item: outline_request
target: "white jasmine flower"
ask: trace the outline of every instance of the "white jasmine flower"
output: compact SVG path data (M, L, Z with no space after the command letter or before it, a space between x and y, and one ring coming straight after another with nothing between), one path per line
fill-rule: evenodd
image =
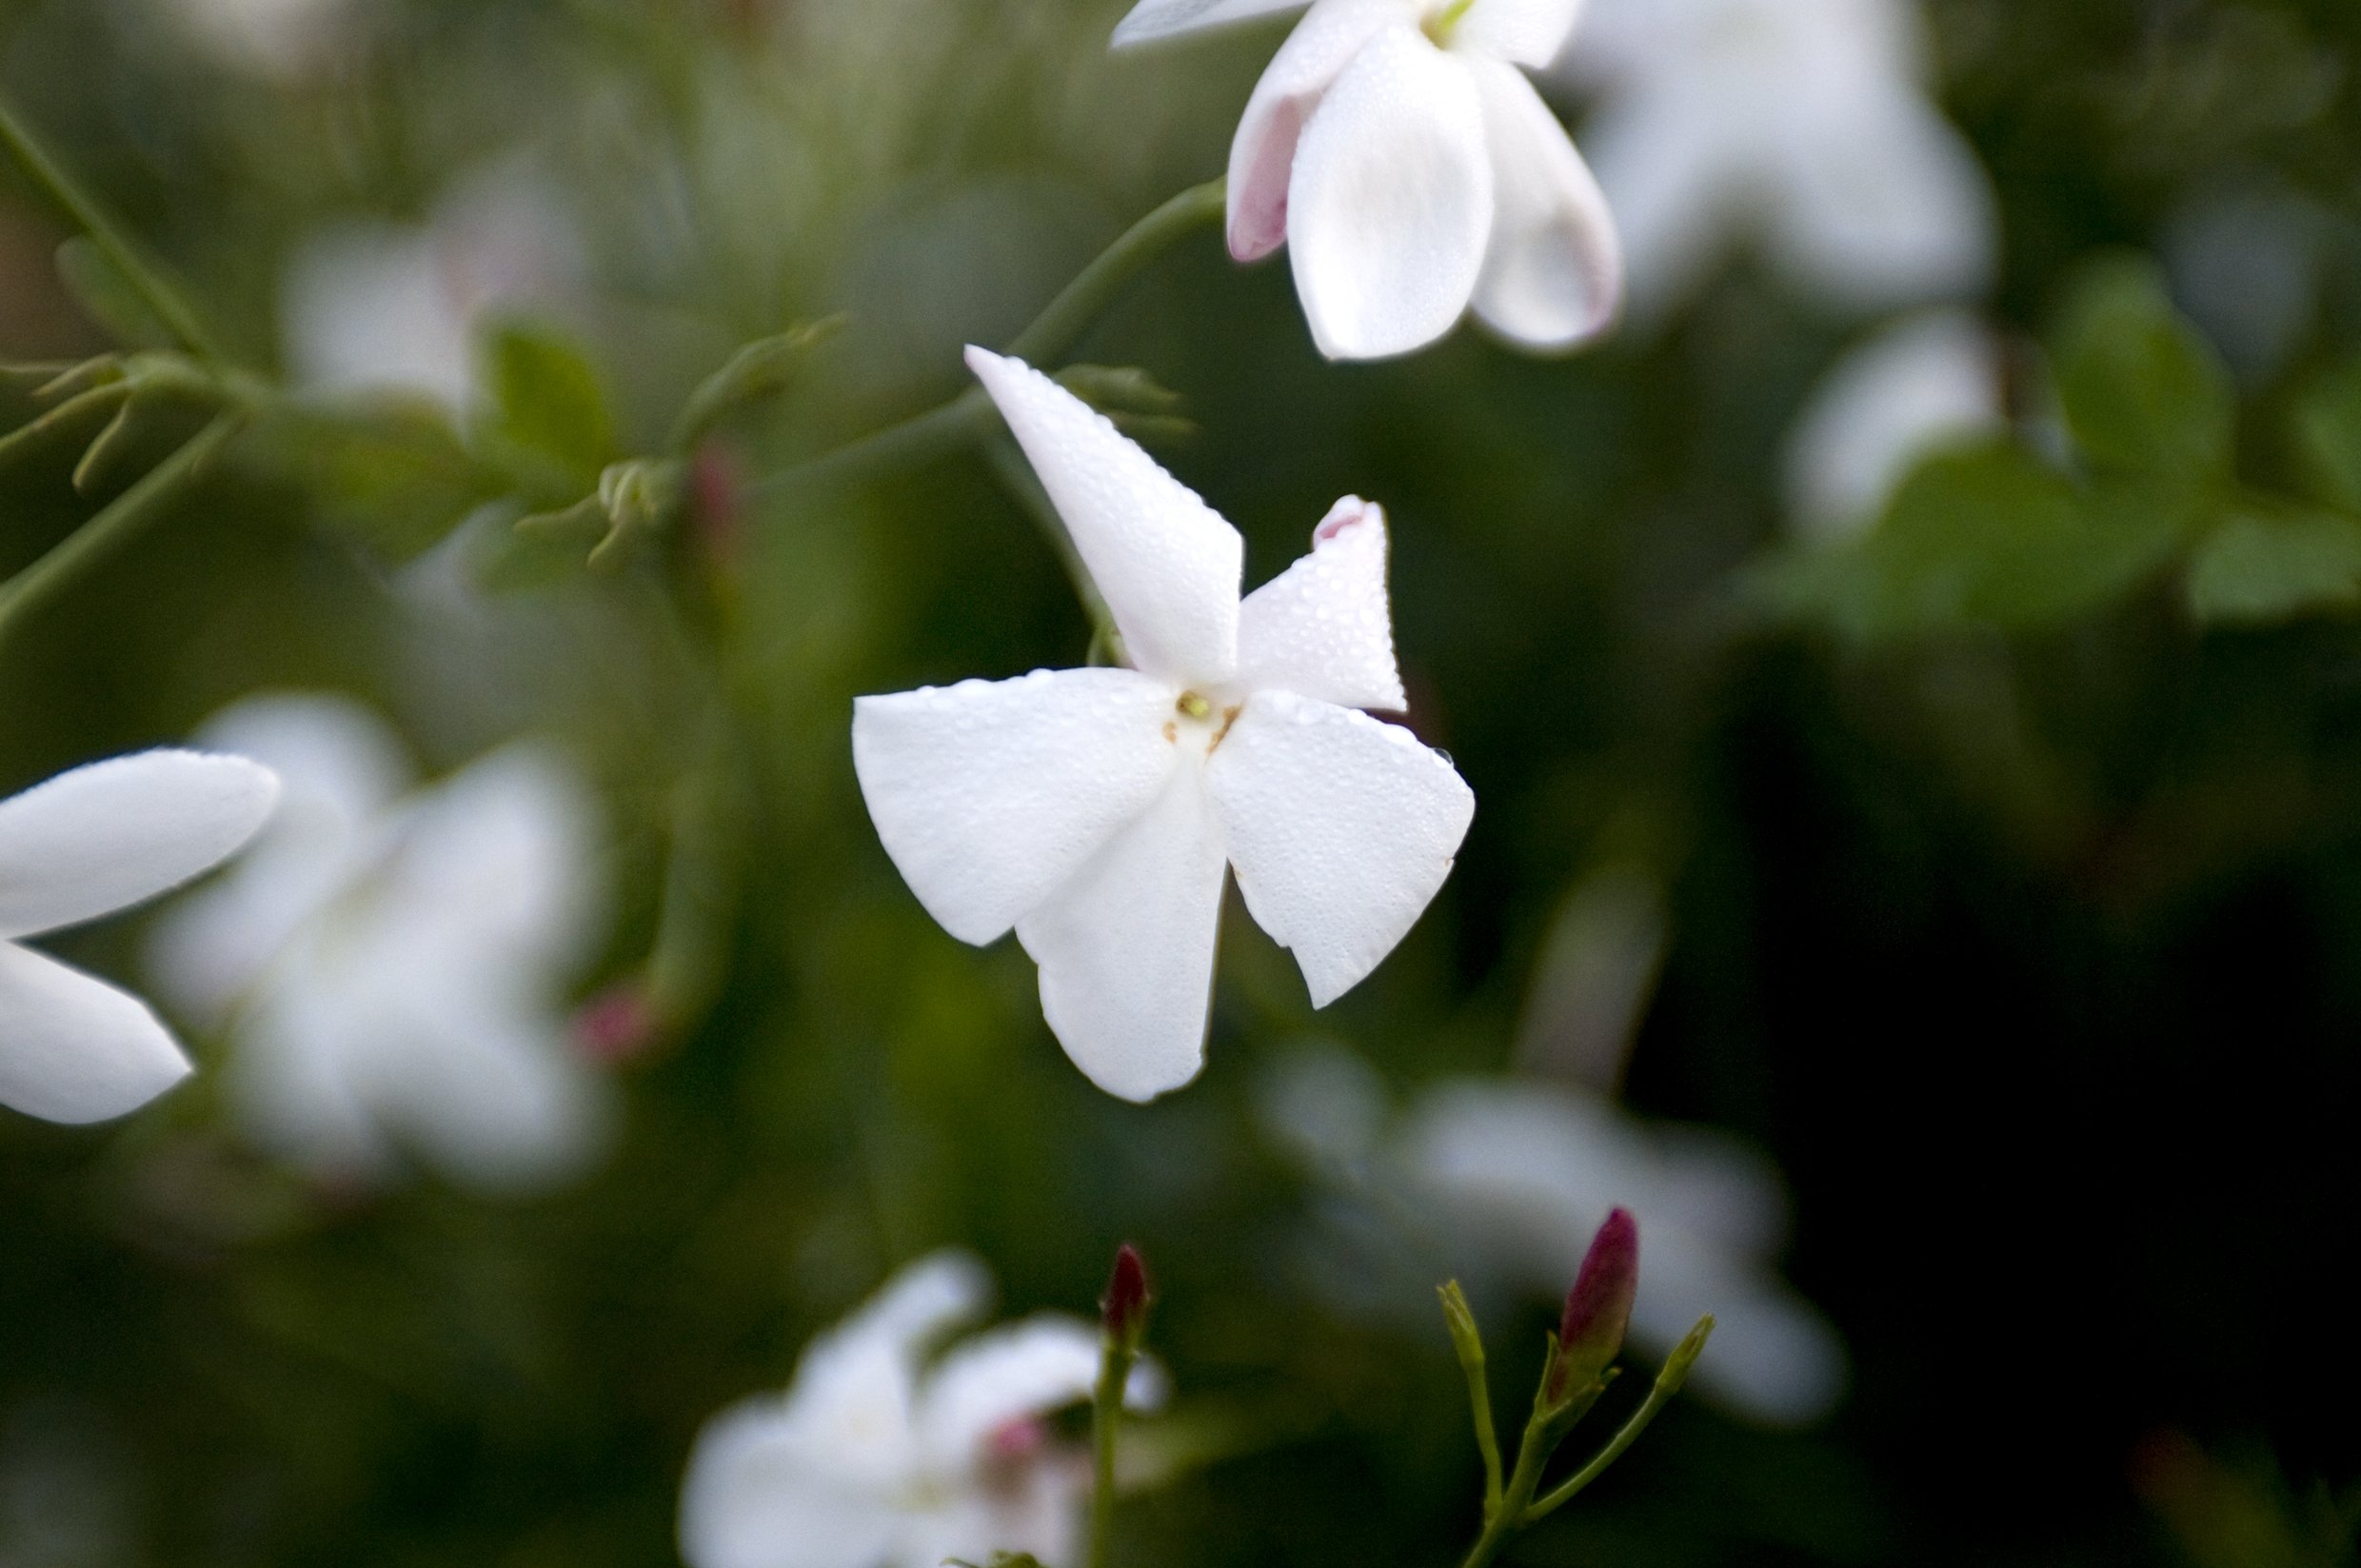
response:
M1596 0L1566 70L1599 89L1583 136L1626 248L1636 315L1655 316L1689 290L1742 233L1760 233L1774 261L1838 308L1870 309L1974 292L1987 283L1994 263L1996 217L1990 187L1971 149L1925 93L1925 46L1915 0Z
M1941 310L1912 316L1889 327L1848 354L1814 391L1789 440L1787 466L1790 515L1797 531L1809 537L1841 537L1860 532L1875 524L1900 483L1919 461L1945 448L1971 443L2006 427L2000 404L2002 369L1997 343L1982 324L1966 311Z
M1410 352L1446 334L1469 308L1501 335L1536 348L1566 347L1597 335L1615 318L1623 267L1608 206L1563 128L1518 68L1543 69L1560 52L1573 27L1579 0L1317 0L1270 65L1248 104L1231 150L1228 189L1228 245L1241 262L1288 247L1299 294L1318 347L1331 359L1370 359ZM1115 32L1118 46L1288 9L1263 0L1142 0Z
M1846 1360L1841 1342L1825 1320L1778 1279L1770 1261L1784 1239L1785 1201L1777 1171L1745 1147L1707 1130L1642 1124L1594 1095L1528 1082L1468 1080L1433 1088L1410 1112L1398 1142L1399 1158L1413 1186L1436 1206L1462 1261L1543 1295L1562 1293L1590 1238L1614 1206L1627 1207L1637 1217L1646 1243L1630 1333L1635 1343L1662 1356L1707 1312L1718 1320L1711 1346L1695 1370L1693 1386L1741 1413L1776 1425L1807 1422L1826 1413L1843 1389Z
M546 307L563 294L576 264L577 235L546 184L510 164L480 173L458 184L423 226L355 221L326 228L300 246L288 265L281 294L281 331L291 378L308 389L329 393L405 392L435 400L454 412L466 412L477 390L476 337L486 322L505 310Z
M168 995L231 1039L227 1086L237 1112L260 1144L326 1177L371 1179L392 1171L400 1150L423 1157L460 1180L486 1187L530 1187L577 1172L600 1148L606 1117L602 1084L570 1049L562 988L602 930L605 904L594 808L574 770L546 747L518 742L434 785L413 790L399 743L373 713L343 698L282 695L249 699L217 717L207 737L272 763L286 782L288 799L275 826L235 874L180 908L155 932L150 965Z
M123 991L20 944L21 939L78 925L147 901L209 869L245 845L271 814L279 786L269 770L241 757L156 749L78 767L0 803L0 1104L51 1121L80 1124L124 1116L178 1083L191 1069L179 1046L144 1002Z
M1134 667L1064 670L858 700L853 733L855 768L883 845L927 911L962 941L987 944L1013 928L1038 964L1044 1017L1073 1060L1102 1089L1141 1102L1189 1082L1200 1068L1225 863L1235 866L1248 911L1298 959L1318 1007L1350 990L1400 941L1441 885L1473 815L1473 796L1446 759L1402 729L1356 709L1403 709L1384 585L1386 540L1381 510L1354 497L1339 503L1315 532L1312 552L1240 603L1242 540L1234 528L1079 399L1022 364L972 348L967 356L1034 466L1111 610Z
M973 1336L927 1365L926 1357L953 1328L981 1318L990 1292L982 1266L963 1253L941 1253L905 1268L854 1316L806 1348L788 1392L748 1399L707 1422L691 1454L680 1506L680 1546L688 1568L934 1568L951 1557L982 1563L998 1553L1029 1553L1050 1568L1070 1564L1091 1478L1085 1457L1056 1440L1044 1418L1089 1398L1100 1361L1098 1334L1081 1320L1046 1314ZM1161 1375L1144 1361L1134 1372L1126 1399L1135 1406L1156 1402Z

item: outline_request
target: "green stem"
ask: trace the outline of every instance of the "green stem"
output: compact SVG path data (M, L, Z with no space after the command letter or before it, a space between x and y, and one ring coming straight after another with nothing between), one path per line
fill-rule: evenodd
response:
M1061 357L1144 267L1181 238L1220 217L1225 206L1226 180L1219 179L1181 191L1135 224L1082 270L1008 347L1008 353L1036 365ZM970 388L943 405L752 485L750 491L838 486L921 462L963 444L986 426L992 406L980 389Z
M167 277L161 266L147 259L126 230L63 169L4 103L0 101L0 137L36 183L90 237L189 351L222 366L231 362L186 298Z
M1464 1559L1460 1568L1486 1568L1511 1535L1523 1526L1523 1516L1539 1482L1541 1470L1562 1433L1562 1427L1552 1433L1557 1413L1538 1408L1529 1420L1520 1440L1517 1464L1506 1483L1498 1506L1490 1513L1481 1534Z
M1092 1402L1093 1486L1086 1568L1108 1568L1116 1491L1117 1433L1136 1348L1124 1342L1124 1336L1110 1332L1103 1336L1101 1362Z
M19 620L54 598L106 554L136 533L233 437L242 422L237 415L222 415L53 548L0 586L0 644L4 644Z
M1582 1491L1627 1451L1677 1394L1715 1325L1710 1315L1698 1322L1664 1364L1644 1401L1598 1455L1567 1480L1526 1509L1518 1523L1520 1527L1537 1522Z
M1131 227L1067 286L1008 347L1008 354L1037 365L1062 356L1144 267L1180 239L1221 217L1226 204L1226 180L1219 178L1180 192Z

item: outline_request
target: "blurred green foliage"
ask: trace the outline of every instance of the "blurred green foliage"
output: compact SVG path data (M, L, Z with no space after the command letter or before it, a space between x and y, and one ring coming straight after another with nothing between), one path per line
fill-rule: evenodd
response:
M288 261L324 225L428 222L453 185L507 162L562 193L580 243L565 287L485 334L476 411L423 404L267 414L170 514L0 641L7 785L188 732L227 701L276 685L348 689L386 707L438 770L531 726L578 751L612 809L625 913L586 989L645 983L670 1029L618 1073L629 1108L617 1157L578 1191L506 1206L423 1180L384 1195L318 1191L268 1165L228 1129L214 1072L115 1129L0 1121L0 1477L65 1475L94 1499L81 1555L23 1563L622 1565L668 1561L680 1465L707 1414L790 1373L797 1349L906 1258L956 1241L991 1260L1012 1310L1086 1307L1120 1239L1151 1258L1191 1474L1125 1511L1125 1563L1442 1561L1466 1544L1480 1479L1430 1280L1355 1310L1320 1287L1308 1237L1326 1198L1258 1125L1261 1075L1305 1040L1349 1040L1395 1088L1504 1065L1529 976L1564 894L1594 864L1639 863L1670 888L1676 943L1631 1070L1634 1103L1758 1139L1797 1182L1796 1276L1854 1343L1858 1393L1827 1431L1779 1436L1682 1406L1590 1496L1512 1548L1515 1563L2174 1562L2126 1478L2127 1456L2158 1422L2274 1444L2294 1475L2353 1476L2361 1345L2317 1337L2361 1188L2350 1134L2361 967L2361 13L2346 0L1940 0L1931 8L1946 98L1994 175L2008 247L1993 320L2014 347L2010 435L1921 465L1872 531L1833 546L1788 541L1770 482L1796 407L1856 332L1740 264L1662 334L1562 363L1520 360L1471 331L1406 363L1331 367L1311 352L1281 266L1235 269L1208 235L1177 248L1105 314L1073 357L1154 380L1111 389L1164 461L1241 526L1259 583L1342 492L1383 500L1395 520L1397 628L1421 734L1451 750L1482 804L1453 886L1371 982L1316 1017L1288 961L1241 917L1227 921L1206 1078L1144 1111L1091 1091L1045 1034L1022 954L960 947L910 900L867 829L844 740L852 695L1082 661L1092 631L1024 500L963 442L852 484L759 483L958 395L962 342L1006 343L1125 223L1214 171L1275 29L1109 58L1115 5L923 0L384 0L356 56L324 77L264 78L196 49L163 0L11 0L0 9L0 88L166 262L245 362L278 366ZM2273 363L2235 354L2156 260L2186 211L2257 192L2307 214L2300 329ZM0 349L62 361L171 340L31 190L0 174ZM8 452L0 571L30 563L186 436L183 408L131 434L87 498L70 482L88 436ZM1497 1394L1538 1367L1545 1303L1495 1329ZM134 975L136 921L61 941L74 963ZM0 426L39 411L3 389Z

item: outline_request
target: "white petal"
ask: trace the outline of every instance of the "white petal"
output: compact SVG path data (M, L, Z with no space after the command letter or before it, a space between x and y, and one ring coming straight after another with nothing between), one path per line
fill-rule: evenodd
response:
M1339 501L1314 532L1312 549L1243 601L1240 629L1240 683L1251 689L1280 688L1349 707L1402 711L1408 705L1396 661L1386 586L1388 541L1383 511L1378 505L1348 496Z
M889 1568L942 1568L950 1560L988 1564L1001 1553L1027 1555L1048 1568L1075 1568L1081 1561L1081 1526L1091 1486L1090 1467L1083 1454L1051 1453L982 1482L938 1494L932 1506L910 1513L889 1554Z
M599 807L585 781L563 752L544 743L525 740L480 758L439 785L411 797L387 824L398 849L380 872L381 942L440 954L447 970L504 976L520 995L541 995L604 934L607 905Z
M1476 0L1457 24L1451 42L1456 49L1538 69L1550 66L1566 47L1582 6L1582 0Z
M982 1460L990 1436L1010 1422L1050 1414L1090 1398L1101 1360L1098 1330L1077 1319L1046 1314L974 1336L947 1352L927 1378L918 1404L917 1426L930 1466L941 1475L965 1475Z
M1786 200L1775 209L1774 240L1783 260L1819 284L1835 304L1858 308L1882 308L1904 303L1971 294L1985 287L1995 265L1996 221L1989 180L1965 140L1904 82L1863 89L1854 112L1826 119L1824 132L1797 142L1788 150Z
M0 939L78 924L151 898L211 868L242 846L268 820L280 790L271 771L245 758L157 749L77 767L0 804Z
M903 1268L848 1320L809 1344L799 1362L789 1399L792 1416L815 1445L828 1453L834 1473L885 1489L915 1471L922 1459L916 1425L917 1377L922 1359L949 1331L981 1316L989 1302L990 1280L982 1265L967 1253L943 1250Z
M1118 835L1042 907L1018 923L1019 939L1041 966L1040 986L1045 1021L1077 1065L1102 1090L1140 1102L1190 1082L1201 1067L1224 868L1221 844L1196 768L1177 770L1156 804Z
M1478 316L1499 332L1527 346L1549 348L1569 347L1596 336L1613 323L1623 290L1621 250L1605 198L1564 129L1529 82L1514 68L1480 59L1469 62L1480 92L1495 172L1495 214L1489 248L1473 301Z
M370 1101L363 1076L371 1058L386 1054L359 1032L367 1021L358 1019L341 989L341 973L319 963L316 949L308 945L291 953L286 970L252 995L235 1020L233 1049L223 1075L227 1099L247 1137L270 1156L338 1184L385 1182L401 1168L401 1157Z
M1307 0L1141 0L1115 29L1111 42L1117 48L1237 23L1302 8Z
M1261 692L1251 700L1207 764L1207 778L1249 911L1266 932L1296 954L1317 1006L1324 1006L1364 979L1407 933L1445 881L1474 813L1474 796L1447 760L1405 729L1333 705L1282 692Z
M2001 427L2000 367L1993 336L1967 311L1941 310L1905 318L1849 353L1812 394L1790 440L1787 457L1790 518L1801 533L1821 537L1848 535L1875 524L1902 477L1922 458L1949 444L1972 440Z
M903 1523L889 1490L850 1479L834 1470L829 1450L792 1412L780 1395L745 1399L710 1420L699 1435L684 1476L679 1517L679 1547L687 1568L879 1568Z
M1614 219L1628 286L1627 313L1646 323L1658 318L1697 285L1725 251L1736 224L1749 213L1749 154L1742 127L1734 142L1726 114L1709 96L1677 82L1617 94L1592 114L1584 128L1584 148Z
M1227 236L1231 253L1239 262L1252 261L1276 249L1286 241L1291 173L1303 129L1321 97L1377 31L1406 14L1404 0L1320 0L1290 35L1260 78L1245 109L1230 152L1227 192Z
M281 777L281 800L265 833L226 876L165 912L151 932L147 963L165 1000L213 1025L221 1022L240 996L252 987L300 929L366 870L382 849L380 816L408 784L410 773L397 735L369 709L341 697L275 694L245 700L221 713L199 733L202 744L261 761Z
M1433 46L1414 24L1395 23L1379 31L1330 89L1304 129L1295 161L1287 211L1288 242L1296 283L1316 344L1330 359L1372 359L1408 352L1444 336L1466 309L1479 274L1493 218L1492 169L1474 79L1464 64Z
M1237 530L1088 405L1023 363L970 347L966 360L1001 409L1053 502L1121 630L1131 663L1141 671L1183 685L1220 683L1235 669L1238 605L1244 546Z
M995 941L1068 880L1121 828L1147 809L1175 769L1178 752L1163 731L1176 716L1173 688L1127 669L1035 671L1018 679L856 699L853 731L854 763L865 802L889 856L929 913L960 940L979 944Z
M154 1099L189 1074L189 1064L162 1024L138 999L57 962L10 943L0 942L0 1104L52 1121L78 1125L120 1117Z

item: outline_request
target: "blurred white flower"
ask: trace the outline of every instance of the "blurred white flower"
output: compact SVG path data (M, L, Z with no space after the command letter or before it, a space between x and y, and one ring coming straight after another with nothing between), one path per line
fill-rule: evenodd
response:
M280 788L269 770L241 757L156 749L78 767L0 803L0 1104L56 1122L88 1123L125 1115L178 1083L191 1068L171 1036L139 999L18 943L22 938L77 925L144 902L214 866L245 845L270 815Z
M1996 215L1990 185L1971 149L1926 94L1923 27L1915 0L1595 0L1565 71L1598 93L1583 136L1624 243L1636 317L1655 318L1686 293L1741 235L1759 232L1773 260L1835 308L1867 310L1971 293L1985 286L1995 263Z
M1937 310L1908 317L1879 331L1842 359L1813 393L1790 436L1786 464L1790 521L1806 537L1831 538L1854 535L1876 524L1899 484L1919 461L1948 447L1970 444L2004 429L2001 352L1992 333L1968 311Z
M363 0L162 0L203 48L228 66L292 83L323 75L353 48L362 19Z
M927 1356L952 1329L982 1318L991 1290L982 1264L962 1253L940 1253L906 1267L857 1314L806 1348L788 1392L749 1399L715 1417L700 1435L688 1464L680 1508L680 1547L688 1568L935 1568L951 1557L984 1563L997 1552L1029 1553L1050 1568L1070 1564L1091 1479L1086 1457L1057 1440L1045 1418L1089 1398L1100 1361L1098 1331L1079 1320L1045 1314L975 1335L926 1365ZM1162 1375L1144 1361L1135 1371L1125 1396L1134 1407L1157 1402Z
M1702 1394L1755 1419L1777 1424L1804 1423L1825 1414L1842 1391L1847 1362L1841 1342L1826 1320L1779 1280L1770 1261L1785 1238L1783 1183L1775 1168L1741 1143L1706 1130L1644 1124L1590 1094L1529 1082L1467 1080L1432 1088L1409 1112L1396 1148L1411 1186L1438 1209L1458 1262L1545 1296L1564 1292L1590 1239L1614 1206L1633 1211L1643 1237L1639 1292L1631 1325L1633 1342L1658 1355L1668 1352L1700 1315L1714 1314L1717 1329L1691 1381Z
M526 1189L574 1174L601 1151L608 1116L604 1085L571 1049L562 988L603 931L606 906L596 808L573 768L543 745L517 742L436 784L413 790L399 743L375 714L343 698L274 694L235 705L207 726L208 740L268 761L286 781L286 801L275 825L235 874L180 907L154 932L149 963L161 991L232 1040L226 1086L249 1133L267 1148L323 1176L347 1180L385 1178L407 1151L480 1187Z
M1331 359L1370 359L1410 352L1446 334L1469 308L1503 336L1537 348L1567 347L1596 335L1612 322L1620 300L1622 263L1607 204L1562 126L1518 68L1547 68L1572 32L1578 0L1318 0L1270 65L1246 108L1230 154L1228 240L1234 257L1248 262L1286 245L1314 342ZM1286 9L1260 0L1142 0L1115 32L1118 46Z
M986 944L1013 928L1037 963L1045 1019L1076 1063L1104 1090L1141 1101L1189 1082L1201 1064L1225 863L1234 864L1249 912L1298 959L1318 1007L1350 990L1395 947L1441 886L1473 815L1473 796L1448 762L1406 730L1356 710L1404 708L1385 590L1386 536L1380 508L1348 497L1316 529L1313 550L1240 604L1241 539L1233 527L1078 398L1022 364L971 348L969 358L1035 467L1112 612L1134 667L1063 670L857 700L853 734L856 772L883 845L927 911L962 941Z
M301 387L325 393L406 392L433 399L456 412L466 410L477 390L476 337L486 322L502 311L547 307L562 297L577 266L578 236L550 188L516 164L506 164L460 182L423 227L357 221L325 228L301 246L288 266L281 295L281 332L290 375Z

